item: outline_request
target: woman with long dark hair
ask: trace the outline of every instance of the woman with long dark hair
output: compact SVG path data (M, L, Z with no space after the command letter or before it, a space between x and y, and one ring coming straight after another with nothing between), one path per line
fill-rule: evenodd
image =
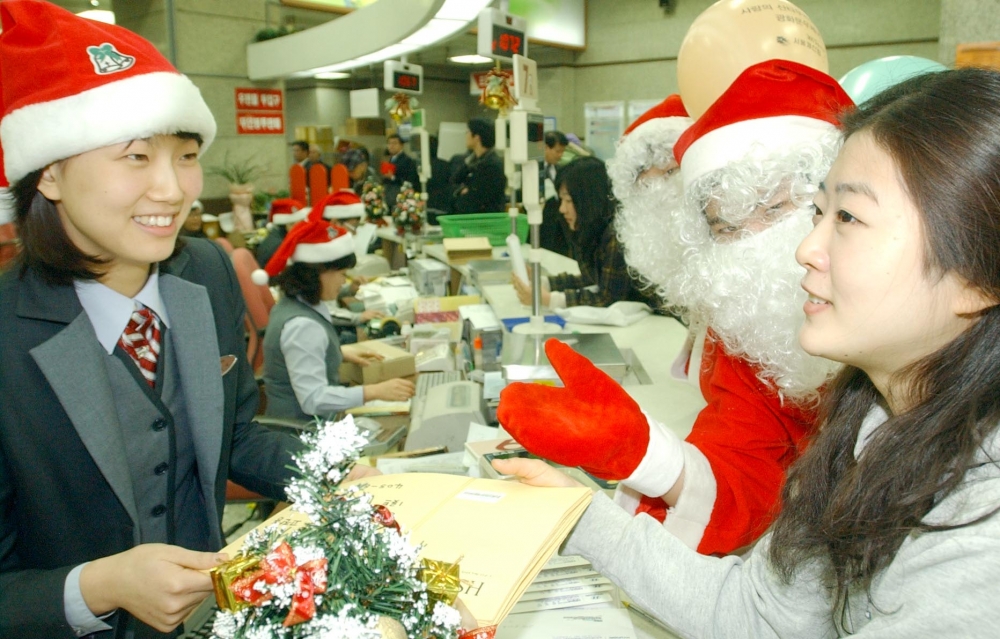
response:
M777 522L747 557L699 558L646 517L631 518L598 495L568 541L565 551L587 555L599 570L615 577L636 600L685 636L752 637L999 637L1000 624L993 607L1000 596L1000 434L1000 73L967 69L920 76L885 92L843 118L844 146L816 198L816 226L797 251L808 296L800 341L807 352L846 364L828 392L823 424L809 450L790 470ZM564 485L568 479L547 466L521 461L496 464L499 470L539 485ZM642 564L629 564L625 557L644 557Z
M560 207L569 240L569 256L578 262L581 275L561 274L549 276L547 286L543 286L542 304L551 308L563 308L580 305L606 307L617 301L646 301L628 272L623 250L614 228L614 219L617 203L612 194L610 181L603 161L596 158L580 158L568 165L558 174L556 186L560 200ZM513 277L513 282L520 301L526 305L531 303L531 285Z

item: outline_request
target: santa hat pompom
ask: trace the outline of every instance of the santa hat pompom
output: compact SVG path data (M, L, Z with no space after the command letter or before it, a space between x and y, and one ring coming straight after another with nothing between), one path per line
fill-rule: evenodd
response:
M269 283L269 276L266 270L262 269L255 269L251 274L251 281L255 284L259 286L267 286Z

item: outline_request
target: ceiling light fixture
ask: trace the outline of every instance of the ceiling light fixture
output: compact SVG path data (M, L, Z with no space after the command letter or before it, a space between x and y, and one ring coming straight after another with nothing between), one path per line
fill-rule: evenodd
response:
M77 13L78 16L107 24L115 24L115 15L113 11L107 10L87 10Z
M301 55L306 48L323 46L329 52L329 41L347 43L359 40L355 38L342 38L333 31L339 27L347 28L349 19L371 11L378 13L392 9L403 10L399 6L391 8L392 3L387 0L381 1L329 23L287 36L248 45L248 69L250 78L256 80L278 77L313 77L321 73L343 71L404 56L437 43L465 29L478 18L480 11L490 5L492 0L445 0L433 15L422 17L419 27L398 41L371 52L351 55L350 59L305 69L273 64L279 58L304 60L310 56ZM277 47L289 46L289 55L285 56L277 52ZM369 20L357 22L358 27ZM375 19L374 13L368 17ZM291 52L296 54L293 59Z
M333 80L346 79L351 77L351 73L341 72L324 72L322 73L317 73L314 77L317 79Z
M469 54L467 55L460 55L452 56L448 58L449 61L461 64L481 64L492 63L493 59L476 54Z

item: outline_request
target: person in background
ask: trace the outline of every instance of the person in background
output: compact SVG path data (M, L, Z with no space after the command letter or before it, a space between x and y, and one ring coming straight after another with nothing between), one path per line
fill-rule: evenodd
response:
M293 453L302 450L297 438L267 430L253 420L258 404L258 387L245 356L244 303L231 260L215 242L177 236L204 184L199 157L215 138L216 123L196 86L172 66L152 44L124 28L81 18L46 1L11 0L0 3L0 64L4 69L0 131L4 176L12 188L1 204L12 207L23 244L19 264L0 279L0 637L167 637L213 590L208 570L224 562L221 521L228 478L273 500L283 500Z
M330 166L325 163L322 159L322 148L317 144L310 144L308 148L308 155L307 160L304 166L307 172L308 173L313 165L321 165L325 170L327 177L327 181L329 181Z
M437 136L429 136L429 145L431 168L431 176L427 183L427 190L428 198L427 203L428 221L431 225L436 223L436 212L448 212L451 208L451 168L448 162L438 157L439 142Z
M923 74L884 91L841 119L845 143L815 197L815 227L795 252L805 274L801 285L808 293L799 341L807 352L843 363L844 368L827 389L823 423L804 455L791 468L782 492L782 508L769 532L744 556L701 557L650 518L629 516L598 492L568 539L562 552L583 555L680 636L787 638L824 637L992 638L1000 635L1000 622L992 606L1000 595L1000 465L1000 145L1000 73L972 68ZM538 486L568 486L576 482L541 461L520 459L493 462L497 470ZM605 389L591 385L591 397Z
M302 166L308 170L309 154L309 143L304 140L295 140L291 145L293 162Z
M194 237L208 239L202 228L202 216L204 212L204 207L200 200L195 200L191 206L190 212L180 232L180 236L185 237Z
M466 156L462 170L457 174L452 207L452 213L469 213L500 212L506 210L505 188L506 184L503 161L495 151L495 123L482 119L476 118L469 120L466 143L470 153Z
M604 307L618 301L646 301L627 271L621 246L617 238L613 223L616 205L611 193L611 186L603 161L596 158L581 158L566 166L559 176L558 191L561 203L559 210L563 218L570 244L570 256L579 263L580 275L561 274L548 277L547 285L543 284L542 303L550 308L563 308L580 305ZM523 304L530 305L532 290L531 285L514 276L512 279L519 299Z
M327 303L336 300L346 280L346 271L356 264L352 235L345 230L322 218L323 203L315 207L309 217L291 230L263 271L254 272L254 283L267 283L270 277L282 292L282 297L272 310L264 340L264 380L267 399L266 415L275 417L300 420L312 420L314 416L327 417L370 400L403 401L413 396L415 384L405 379L393 379L365 386L347 387L340 384L339 370L342 360L365 366L379 358L374 354L344 354Z
M384 182L393 184L397 186L397 192L405 182L409 182L416 192L421 192L421 185L416 161L407 154L404 149L405 145L400 135L392 134L387 137L386 146L386 153L389 160L382 166L382 174Z
M267 225L268 235L256 246L255 255L258 264L267 264L286 236L290 227L306 218L309 212L304 203L292 198L279 198L271 201L269 205L269 217Z
M540 247L568 257L570 251L570 245L560 211L561 202L555 186L559 169L559 165L568 144L567 136L559 131L550 131L545 133L543 141L544 149L544 164L539 171L539 196L544 199L542 223L540 229Z
M369 170L370 164L368 151L363 148L354 148L345 152L342 157L342 162L347 169L351 182L351 188L359 197L363 193L365 183L379 183L378 178Z

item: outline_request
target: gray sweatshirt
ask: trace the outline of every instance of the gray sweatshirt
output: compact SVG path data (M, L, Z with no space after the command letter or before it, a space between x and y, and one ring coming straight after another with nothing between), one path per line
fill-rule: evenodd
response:
M801 569L787 586L771 568L767 558L770 535L765 535L746 557L729 556L720 558L698 555L647 515L632 517L602 494L597 494L564 546L563 553L584 555L601 572L621 586L639 606L651 611L682 637L717 638L743 637L816 639L848 635L868 639L883 638L922 639L1000 637L1000 515L958 530L910 535L904 542L893 561L873 584L871 602L864 591L852 594L845 620L835 623L831 610L831 593L819 581L820 567L816 562ZM969 521L1000 506L1000 463L1000 441L995 437L980 455L977 466L967 471L964 486L937 505L924 520L929 523L952 524ZM885 413L873 408L860 433L855 455L859 454L871 433L885 420Z

